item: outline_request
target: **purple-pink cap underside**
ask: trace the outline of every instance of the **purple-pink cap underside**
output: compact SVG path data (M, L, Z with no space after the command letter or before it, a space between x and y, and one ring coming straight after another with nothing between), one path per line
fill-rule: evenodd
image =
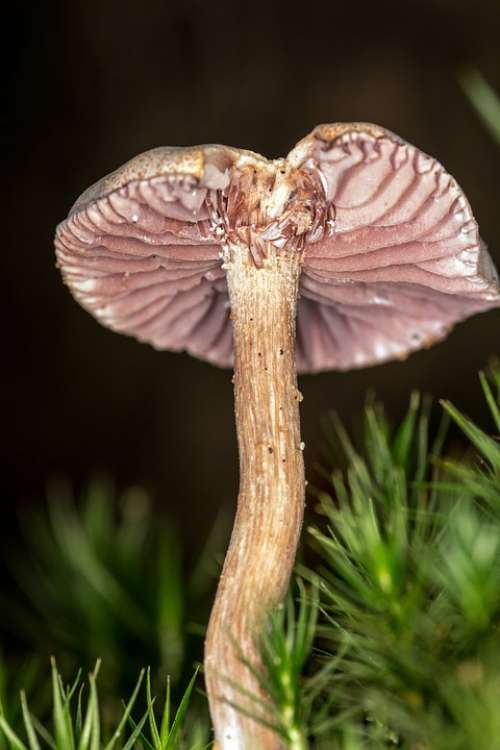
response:
M289 160L303 159L304 168L319 170L327 201L334 207L334 232L305 246L297 321L297 363L300 372L362 367L397 358L444 338L453 324L477 313L500 305L500 293L497 276L466 199L456 182L436 161L378 126L350 125L319 126L290 153ZM138 158L87 190L74 206L67 220L58 226L55 243L59 267L75 298L103 324L161 349L183 350L221 366L232 365L232 331L226 281L221 258L221 247L211 219L215 195L230 185L231 165L240 152L220 145L191 149L157 149ZM194 161L203 153L204 175L199 179Z

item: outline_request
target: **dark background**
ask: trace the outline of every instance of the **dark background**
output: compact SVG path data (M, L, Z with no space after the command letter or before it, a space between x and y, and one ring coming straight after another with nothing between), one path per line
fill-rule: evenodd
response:
M97 468L107 469L121 485L139 481L151 489L159 506L177 519L184 538L193 549L198 547L220 505L232 506L237 492L237 457L233 422L231 374L181 354L158 352L102 328L73 301L55 269L52 240L55 227L84 188L132 156L154 146L218 142L256 150L270 157L283 155L319 122L366 120L386 126L442 161L465 189L496 262L500 263L500 161L497 146L482 126L457 82L457 74L464 65L476 65L498 91L500 87L500 16L497 0L486 2L308 2L296 3L159 0L64 0L52 3L27 3L6 20L8 56L4 70L9 117L4 165L8 192L3 223L8 238L2 242L2 344L3 484L2 532L5 545L16 545L16 516L43 499L45 479L60 471L79 485ZM338 409L349 424L358 417L367 389L374 388L395 418L401 414L413 387L448 397L483 425L488 424L475 373L500 347L500 312L490 312L458 326L445 343L412 356L409 360L352 373L331 373L301 378L305 462L312 468L321 443L320 417L329 409Z

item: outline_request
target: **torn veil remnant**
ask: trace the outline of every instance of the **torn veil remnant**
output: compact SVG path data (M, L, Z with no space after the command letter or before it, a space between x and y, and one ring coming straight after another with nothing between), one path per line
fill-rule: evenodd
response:
M453 324L473 314L500 305L498 280L467 201L458 185L435 160L378 126L358 123L319 126L284 158L272 161L252 152L220 146L156 149L137 157L85 192L56 231L58 265L75 298L105 325L162 349L183 350L221 366L235 366L235 403L240 461L240 489L235 523L208 630L204 674L219 748L280 748L280 737L235 709L234 704L250 707L243 691L260 692L256 681L242 663L237 649L258 663L255 645L269 609L280 602L288 584L302 523L305 487L299 417L296 369L302 372L361 367L400 357L445 337Z

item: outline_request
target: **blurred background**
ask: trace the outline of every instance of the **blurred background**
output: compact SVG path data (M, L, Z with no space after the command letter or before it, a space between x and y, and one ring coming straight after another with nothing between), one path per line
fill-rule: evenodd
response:
M479 69L496 91L500 90L500 15L497 0L476 3L453 0L335 3L194 1L57 0L11 8L5 27L9 35L4 94L8 104L7 143L3 159L7 166L8 193L4 221L8 236L2 251L3 350L0 391L4 424L1 554L6 563L14 557L30 559L22 529L45 504L46 481L65 476L79 497L96 470L113 477L117 488L101 493L101 504L116 502L122 488L138 484L147 490L152 505L123 501L119 510L134 528L134 512L172 519L187 569L192 570L222 507L231 515L237 492L237 456L233 416L231 374L179 353L159 352L103 328L73 301L56 271L52 243L55 227L84 188L134 155L153 146L221 143L251 149L270 157L284 155L319 122L370 121L383 125L439 159L464 188L496 263L500 265L500 164L497 145L480 121L460 85L459 74L467 66ZM349 373L329 373L301 378L302 417L306 464L312 474L322 445L321 416L336 408L348 425L356 421L368 390L373 388L395 418L401 415L413 388L451 399L482 426L487 426L485 401L479 397L476 373L500 347L500 311L475 317L456 328L445 343L416 354L407 361ZM1 636L4 650L29 648L30 637L19 630ZM19 583L10 585L6 606L14 611ZM52 647L39 626L40 650ZM139 650L134 670L147 659Z

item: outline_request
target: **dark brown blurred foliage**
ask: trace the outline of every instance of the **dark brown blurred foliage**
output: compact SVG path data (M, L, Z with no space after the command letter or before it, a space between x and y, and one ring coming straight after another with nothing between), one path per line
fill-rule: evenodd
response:
M8 193L3 222L8 238L2 244L3 355L1 396L4 431L3 529L13 529L15 513L42 497L45 477L59 471L80 483L95 467L104 467L117 477L119 483L142 482L153 489L159 505L178 519L185 538L196 548L221 504L232 504L236 494L237 458L233 424L231 374L180 354L158 352L102 328L72 300L55 269L52 240L55 227L82 189L138 152L154 146L218 142L252 149L271 156L283 155L318 122L367 120L387 127L441 160L466 190L496 263L500 263L500 162L497 146L486 132L457 83L457 74L464 65L477 66L496 90L500 90L500 16L497 0L475 3L456 0L321 3L194 1L61 0L50 3L26 3L10 11L4 79L9 113L6 152ZM449 398L481 424L486 422L484 402L477 400L476 372L500 346L500 313L492 312L459 325L446 343L415 355L408 361L350 373L330 373L302 378L305 461L313 464L321 441L320 416L328 409L337 408L347 424L359 413L366 390L373 387L395 417L401 412L413 387Z

